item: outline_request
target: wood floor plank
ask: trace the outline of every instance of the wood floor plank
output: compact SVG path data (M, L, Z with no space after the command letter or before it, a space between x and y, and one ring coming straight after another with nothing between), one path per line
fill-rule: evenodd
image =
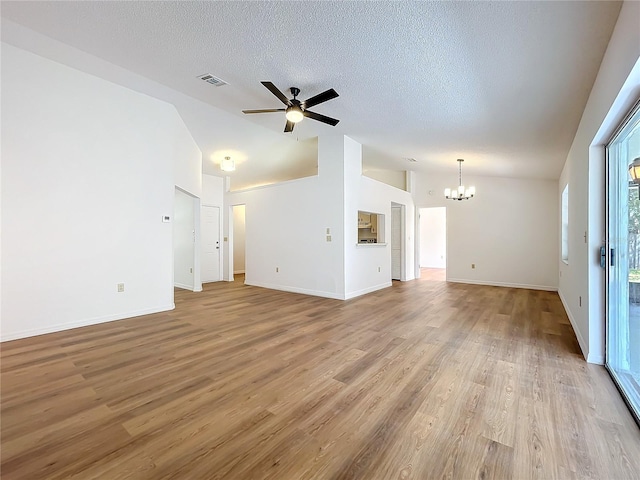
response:
M297 479L616 479L640 479L640 432L603 367L586 364L557 293L444 282L441 272L425 270L423 277L344 302L246 286L241 281L206 284L202 293L176 290L175 310L0 344L1 442L0 474L3 479Z

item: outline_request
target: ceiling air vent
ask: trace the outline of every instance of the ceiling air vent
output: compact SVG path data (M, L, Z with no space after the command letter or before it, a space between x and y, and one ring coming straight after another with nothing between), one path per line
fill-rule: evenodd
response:
M227 82L221 79L210 74L203 74L205 75L198 76L198 78L204 81L217 87L218 87L229 84Z

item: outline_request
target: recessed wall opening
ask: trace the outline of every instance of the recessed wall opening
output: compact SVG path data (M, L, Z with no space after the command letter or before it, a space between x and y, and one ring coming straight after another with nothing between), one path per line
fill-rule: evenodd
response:
M357 227L358 231L358 244L367 244L384 243L385 239L384 232L385 221L384 214L374 213L376 212L358 211L358 223Z

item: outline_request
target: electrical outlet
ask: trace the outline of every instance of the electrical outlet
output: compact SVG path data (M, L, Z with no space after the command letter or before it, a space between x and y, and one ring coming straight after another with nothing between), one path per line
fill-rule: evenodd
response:
M275 270L277 274L279 271L279 267L275 267L277 268Z
M472 269L475 269L475 263L472 263L471 266Z
M331 242L332 240L332 239L331 235L326 235L326 240L327 242Z
M378 272L381 272L381 268L380 265L378 268Z
M125 288L124 283L118 283L117 286L117 292L121 293L125 291Z

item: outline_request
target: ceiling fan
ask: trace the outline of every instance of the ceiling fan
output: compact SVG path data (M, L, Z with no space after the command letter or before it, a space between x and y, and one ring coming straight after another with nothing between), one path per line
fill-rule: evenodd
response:
M290 90L294 98L288 99L272 82L260 82L283 103L288 107L286 108L274 109L242 110L246 114L284 112L287 119L284 132L292 132L295 124L299 122L305 117L325 123L334 126L339 122L339 120L307 110L309 108L337 97L340 95L333 89L329 89L302 102L296 98L300 94L300 89L296 87L291 87Z

